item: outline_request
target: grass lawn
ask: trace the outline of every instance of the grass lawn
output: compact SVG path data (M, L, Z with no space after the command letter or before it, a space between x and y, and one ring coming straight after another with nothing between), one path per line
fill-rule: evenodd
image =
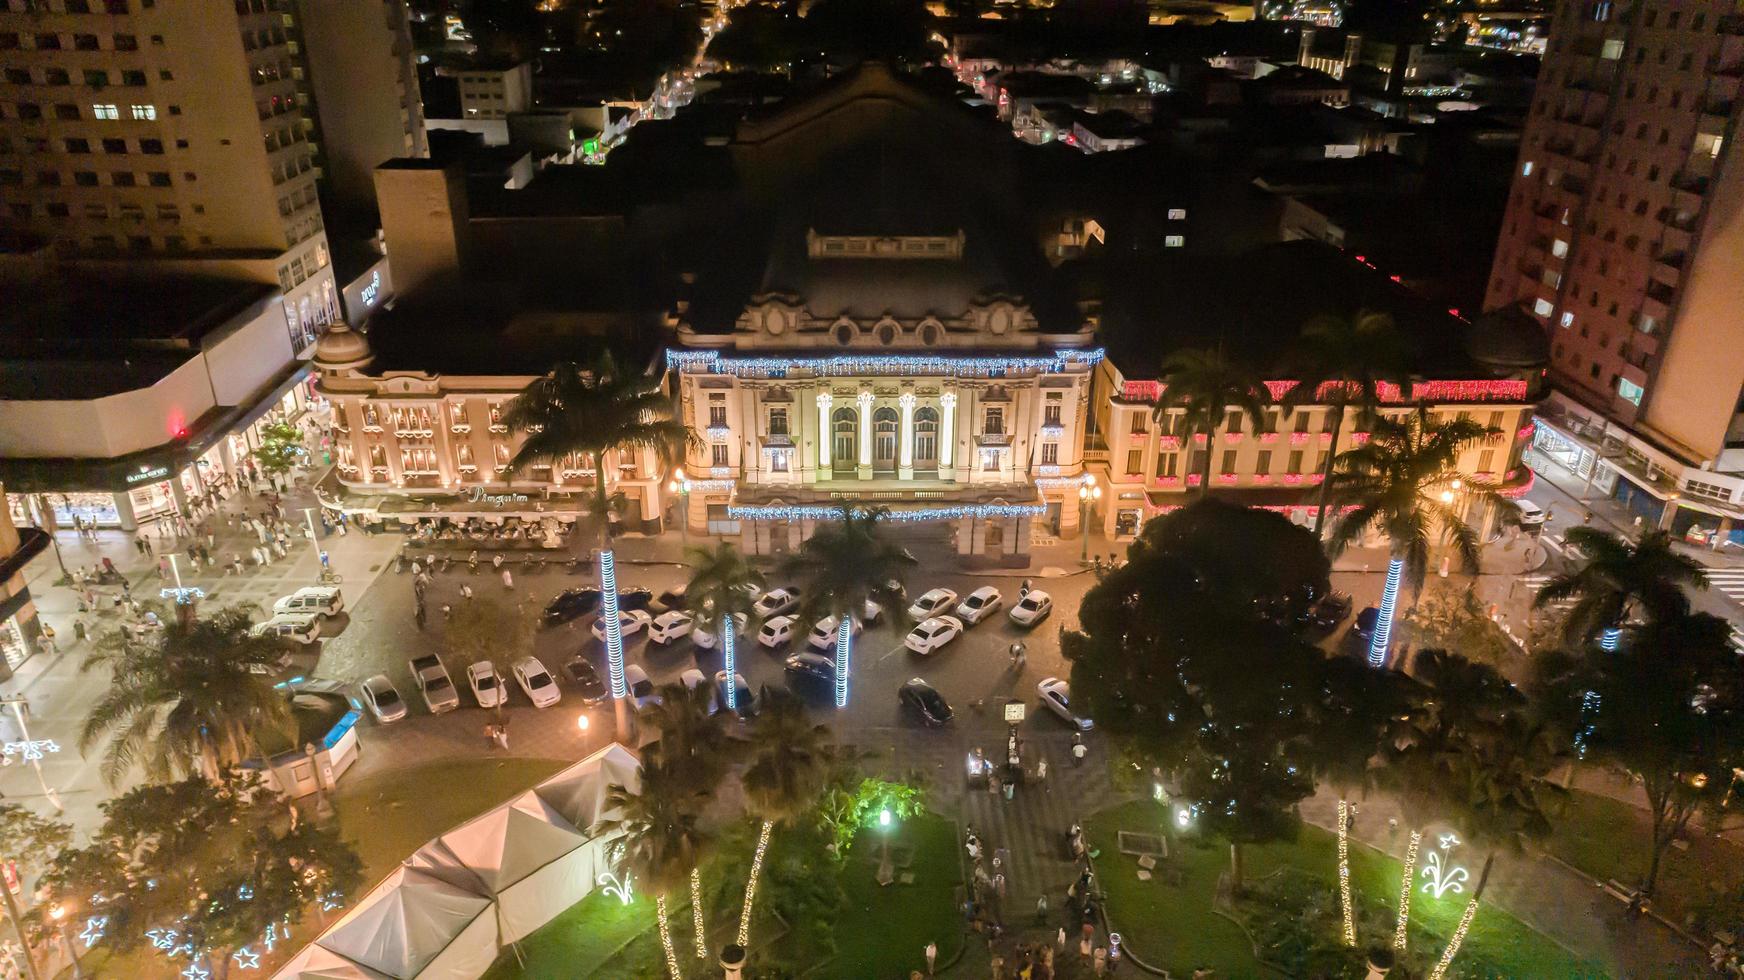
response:
M905 822L893 839L913 848L913 858L907 870L915 875L914 883L879 886L874 878L879 862L878 830L862 832L839 876L848 903L834 933L838 952L833 962L817 972L817 976L878 980L907 977L910 970L924 967L923 949L929 941L938 944L940 962L949 961L963 941L962 919L957 910L957 890L962 883L955 824L939 816L929 815Z
M1732 930L1744 916L1744 848L1729 840L1716 839L1701 830L1699 823L1693 827L1687 850L1671 845L1663 857L1653 900L1656 910L1685 926L1710 924ZM1635 885L1648 867L1651 836L1646 812L1634 805L1607 796L1572 791L1565 811L1556 819L1554 833L1546 844L1548 850L1562 860L1599 879Z
M561 760L506 758L451 760L375 774L342 785L334 800L343 836L353 843L364 863L366 888L374 885L429 839L507 800L572 763Z
M1228 846L1193 840L1172 839L1170 863L1183 870L1181 885L1136 880L1134 859L1118 854L1116 832L1121 829L1151 831L1163 826L1167 811L1147 801L1126 804L1093 816L1087 823L1092 845L1101 851L1099 863L1111 918L1142 959L1182 976L1207 965L1225 977L1264 975L1241 928L1210 910L1217 879L1228 867ZM1481 906L1452 973L1460 974L1460 964L1482 959L1503 976L1600 976L1607 972L1602 966L1577 960L1547 938L1531 930L1492 904ZM1246 875L1255 880L1285 866L1297 867L1324 881L1330 893L1336 879L1336 843L1331 832L1305 826L1297 842L1245 848ZM1365 847L1351 848L1352 884L1358 903L1396 904L1401 863ZM1463 910L1463 898L1451 895L1437 901L1418 894L1412 908L1413 949L1441 949Z
M630 905L624 905L618 899L596 892L562 914L521 943L526 962L524 967L517 963L512 951L500 958L482 980L510 980L514 978L561 980L624 975L615 965L607 967L625 946L644 932L654 933L654 910L652 900L638 896Z

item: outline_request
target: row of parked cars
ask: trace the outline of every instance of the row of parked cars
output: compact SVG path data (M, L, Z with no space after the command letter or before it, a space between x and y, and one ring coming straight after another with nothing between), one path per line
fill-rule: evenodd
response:
M323 635L323 622L344 611L345 605L341 590L334 586L313 586L300 589L275 601L270 618L252 628L253 634L275 636L306 645L314 642Z

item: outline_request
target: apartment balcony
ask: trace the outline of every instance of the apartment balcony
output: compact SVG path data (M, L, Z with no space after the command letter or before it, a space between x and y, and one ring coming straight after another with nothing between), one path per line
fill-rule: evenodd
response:
M1680 252L1660 255L1653 263L1650 273L1653 282L1662 284L1673 289L1681 282L1681 276L1686 256Z
M1659 322L1666 322L1670 315L1670 307L1675 298L1675 288L1657 280L1651 280L1646 284L1642 308L1643 313L1653 317Z

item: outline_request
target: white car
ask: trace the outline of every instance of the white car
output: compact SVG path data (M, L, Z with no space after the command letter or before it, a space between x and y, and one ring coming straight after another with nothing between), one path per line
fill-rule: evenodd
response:
M636 634L651 623L651 617L645 610L619 610L620 637L625 640ZM606 625L601 618L596 618L589 630L596 639L604 644L606 640Z
M871 600L865 600L861 621L867 624L876 625L882 620L884 613L883 606Z
M703 650L713 650L719 645L719 636L715 633L698 630L693 627L691 634L692 643L697 648ZM735 634L735 641L744 634L748 621L744 613L737 613L733 615Z
M313 613L284 613L275 615L270 619L251 628L251 634L255 636L277 636L304 644L312 643L321 636L320 617Z
M800 601L800 594L798 588L786 587L771 590L758 599L753 607L757 615L762 618L785 615L797 609Z
M983 586L974 591L966 597L955 607L954 615L969 625L976 625L1003 606L1002 594L995 587Z
M954 591L943 588L935 588L921 595L908 609L908 616L916 621L924 620L952 607L957 602L958 596Z
M694 691L700 688L707 689L708 679L699 669L691 668L680 673L679 681L687 691ZM707 713L712 716L719 710L715 699L711 696L708 703Z
M1051 614L1053 603L1050 595L1040 590L1032 590L1010 609L1008 615L1011 621L1021 626L1032 627Z
M1037 690L1041 703L1068 724L1080 731L1090 731L1094 727L1091 719L1077 715L1071 708L1069 683L1064 680L1054 677L1047 677L1038 683Z
M483 708L493 708L502 703L505 696L503 680L490 661L479 661L470 665L467 670L469 685L479 706Z
M692 634L693 618L691 614L682 610L673 610L661 614L652 621L649 628L649 636L650 642L661 645L669 644Z
M378 723L386 724L402 720L407 714L406 704L386 676L379 674L367 679L358 686L361 699Z
M428 654L408 661L408 667L426 702L428 708L432 714L438 714L459 707L459 695L438 655Z
M652 704L659 704L662 700L644 669L638 664L626 664L624 670L624 679L628 694L636 709L640 710Z
M316 614L323 616L331 616L343 611L344 601L340 588L331 586L313 586L303 588L276 601L273 606L273 614L298 613Z
M929 655L956 638L964 631L963 623L954 617L946 615L926 619L915 627L904 640L904 646L914 652L924 655Z
M778 649L788 644L794 637L796 631L795 620L790 616L777 616L765 622L759 632L757 638L758 644L770 649Z
M829 616L815 624L808 638L808 646L821 652L833 650L838 639L839 616ZM850 635L858 635L862 629L862 623L856 618L850 617Z
M536 708L544 708L558 703L562 695L554 679L536 657L528 657L515 664L513 672L518 683Z
M1518 513L1518 517L1521 528L1528 531L1542 528L1546 520L1546 512L1537 505L1528 500L1522 499L1513 501Z

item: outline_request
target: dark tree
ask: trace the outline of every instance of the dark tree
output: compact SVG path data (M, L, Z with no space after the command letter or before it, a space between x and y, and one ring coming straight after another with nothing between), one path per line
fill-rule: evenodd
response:
M939 53L937 44L931 40L932 21L922 0L817 0L806 13L805 22L812 45L817 49L847 59L877 59L916 64L932 61Z
M1190 564L1208 596L1293 616L1314 596L1324 594L1329 587L1330 562L1314 536L1275 512L1244 507L1204 498L1188 506L1147 522L1129 551L1129 560L1152 554L1169 554Z

